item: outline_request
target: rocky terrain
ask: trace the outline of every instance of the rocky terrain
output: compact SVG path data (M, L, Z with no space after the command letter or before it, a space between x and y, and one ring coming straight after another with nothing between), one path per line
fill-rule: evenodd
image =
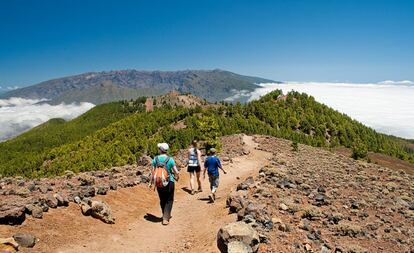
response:
M69 205L69 202L79 202L86 198L86 202L96 195L106 195L108 191L120 188L126 188L149 182L148 172L151 161L150 157L145 156L139 158L136 164L120 167L116 167L101 171L96 171L81 173L76 175L71 171L66 171L65 175L53 178L46 178L30 180L22 177L0 178L0 224L14 225L23 223L27 215L31 215L35 218L41 219L50 208L64 207ZM240 135L222 137L223 146L222 157L224 164L230 163L232 158L240 155L244 152ZM186 151L184 150L175 156L178 167L183 169L186 158ZM77 196L80 200L76 201Z
M223 176L223 185L219 189L219 198L213 205L205 202L208 191L197 197L178 190L186 187L188 178L184 178L177 187L177 200L173 222L167 229L145 219L137 219L138 213L144 217L158 209L155 193L145 191L145 186L138 186L146 182L150 157L142 157L133 165L75 175L68 170L62 177L34 180L19 178L1 178L0 184L0 246L13 250L17 245L36 248L22 252L53 252L60 247L67 252L77 252L84 247L93 252L112 252L111 244L124 249L134 248L149 249L145 244L136 245L136 239L151 233L176 233L175 237L156 247L157 252L165 252L169 245L175 245L176 252L263 252L324 252L347 253L378 252L414 252L414 194L413 176L403 171L355 160L329 151L299 144L298 151L294 151L291 141L265 136L255 136L247 146L243 135L222 137L223 148L220 156L229 175ZM179 167L184 168L185 149L174 157ZM199 228L198 217L213 218L206 226ZM59 226L75 231L65 236L52 236L59 234ZM94 240L85 240L84 233L95 235ZM98 219L97 223L90 218L82 218L82 213ZM141 204L131 208L129 200ZM73 246L72 251L66 247L67 242ZM60 212L47 213L50 208ZM148 238L153 243L155 238Z
M237 213L238 219L256 229L261 243L258 252L327 252L346 253L381 252L414 252L414 177L401 170L395 170L374 164L358 161L320 149L299 145L299 151L293 151L290 141L269 137L258 136L254 139L260 144L259 149L273 154L270 165L263 167L255 178L251 177L237 186L237 190L231 193L227 201L230 212ZM254 248L252 236L243 247ZM219 232L218 244L222 243L223 239ZM232 245L233 248L241 245Z

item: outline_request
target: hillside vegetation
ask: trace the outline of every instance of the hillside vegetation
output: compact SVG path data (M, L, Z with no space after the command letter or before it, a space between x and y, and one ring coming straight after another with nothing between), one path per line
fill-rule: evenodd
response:
M57 145L33 156L30 160L24 159L24 155L11 157L8 154L12 140L0 146L0 173L5 176L16 175L22 175L32 177L60 175L66 170L79 171L87 171L134 163L136 158L144 154L152 155L156 154L156 143L162 141L170 143L172 153L188 146L194 137L207 141L207 145L220 147L219 136L240 133L269 135L279 137L314 146L326 148L340 146L371 151L385 154L414 163L414 151L406 141L378 133L345 115L315 101L313 97L296 92L292 92L283 97L281 91L274 91L256 101L245 104L221 104L201 107L197 106L189 108L181 106L173 107L168 104L164 103L150 112L139 111L106 126L87 133L76 141L69 141L62 145ZM26 147L33 150L39 148L35 142ZM176 123L181 123L184 127L175 128ZM26 134L38 135L31 131Z
M35 168L39 168L43 162L44 153L55 147L81 140L82 138L91 134L98 130L108 126L110 124L126 117L138 111L140 112L144 111L144 104L145 98L140 98L131 103L127 101L119 102L115 102L99 105L93 108L79 117L67 122L62 119L52 119L10 140L0 143L0 175L8 171L7 175L29 175Z

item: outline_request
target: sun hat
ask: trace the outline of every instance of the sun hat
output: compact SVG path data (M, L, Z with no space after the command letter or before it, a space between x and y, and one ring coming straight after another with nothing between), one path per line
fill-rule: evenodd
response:
M158 143L157 146L161 151L166 152L169 150L169 145L166 143Z
M215 154L217 152L215 148L210 148L209 152L211 153L209 154Z

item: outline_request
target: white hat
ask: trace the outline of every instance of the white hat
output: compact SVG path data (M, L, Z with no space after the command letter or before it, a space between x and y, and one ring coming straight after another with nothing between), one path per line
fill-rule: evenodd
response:
M161 151L166 152L169 150L169 145L166 143L158 143L157 146Z

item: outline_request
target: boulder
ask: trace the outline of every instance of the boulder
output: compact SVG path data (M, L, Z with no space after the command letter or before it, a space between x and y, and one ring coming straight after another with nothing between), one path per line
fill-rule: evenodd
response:
M18 233L14 235L13 236L14 240L20 245L18 246L30 248L34 247L37 241L38 241L36 237L29 233Z
M78 177L78 179L80 183L81 186L90 186L94 184L95 182L95 178L87 174L80 174Z
M27 197L29 196L31 192L28 188L24 187L20 188L15 192L15 194L20 196L23 197Z
M41 199L43 200L40 202L40 207L42 208L43 212L47 212L49 210L49 206L46 204L46 200L45 199Z
M85 203L86 202L81 202L80 205L82 214L86 216L89 216L90 215L92 210L89 204Z
M220 229L217 236L217 245L221 253L222 252L229 252L230 248L234 253L235 251L232 250L236 249L248 250L240 252L257 252L259 245L259 236L256 230L255 230L249 225L244 222L235 222L227 225L221 228ZM233 243L235 242L241 242L239 243Z
M254 184L254 180L252 176L248 177L245 181L241 183L237 186L237 190L246 190Z
M27 185L27 189L30 189L28 190L32 192L36 189L36 185L34 183L30 183Z
M286 204L282 203L279 204L279 209L285 211L287 211L289 208Z
M25 209L26 209L24 205L3 205L1 206L0 207L0 224L13 225L22 224L25 219Z
M57 208L58 204L58 200L52 195L50 194L46 196L45 200L48 207L53 208Z
M74 198L74 202L78 204L81 204L81 198L79 196L75 196Z
M36 205L36 207L35 205L31 211L31 215L35 218L40 219L43 217L43 208L39 206Z
M37 186L37 188L41 193L46 194L48 191L48 187L44 185L39 185L41 186Z
M330 203L330 202L325 194L321 194L319 193L317 194L316 194L314 198L315 200L313 204L313 205L320 206L325 205L329 205Z
M91 205L90 205L92 210L91 212L91 216L95 218L99 219L106 223L110 224L114 224L115 222L115 220L112 214L112 212L109 206L105 202L99 201L91 201Z
M257 222L263 224L261 225L266 225L267 223L271 223L271 219L268 214L268 212L265 206L261 204L257 204L250 202L246 207L238 212L238 219L242 221L243 217L249 215L253 217ZM272 225L270 225L271 229Z
M68 198L65 197L57 193L53 195L54 199L55 197L57 201L57 205L60 206L67 206L69 205L69 201Z
M281 180L281 181L277 183L277 187L282 189L287 188L287 189L296 188L296 186L292 181L287 179L285 179Z
M25 211L27 214L31 214L33 209L35 206L34 204L29 204L25 206Z
M82 199L85 198L94 197L95 195L95 188L91 186L83 186L82 188L81 186L80 192L79 194Z
M110 189L113 190L117 190L118 185L116 181L110 181L109 184Z
M105 185L101 185L97 187L97 192L95 192L99 195L106 195L109 189L109 187Z
M90 215L95 218L99 219L104 222L109 224L113 224L115 223L115 219L112 214L112 212L109 206L105 202L92 200L88 200L86 201L82 201L80 204L81 209L82 213L83 214L87 216Z
M247 194L247 191L243 190L239 190L239 191L232 191L227 199L227 205L229 208L231 213L239 212L242 209L246 206L247 206L247 202L246 198Z

